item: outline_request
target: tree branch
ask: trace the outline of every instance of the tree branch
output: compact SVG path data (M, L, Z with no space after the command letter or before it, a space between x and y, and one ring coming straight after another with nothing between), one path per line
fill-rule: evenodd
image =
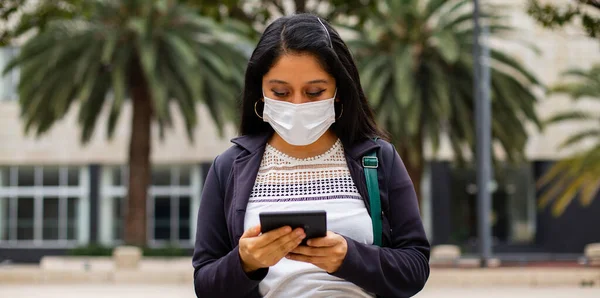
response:
M306 12L306 1L304 0L295 0L295 5L296 13L302 13Z
M238 19L246 23L251 25L253 21L253 19L244 12L242 8L241 9L238 5L234 5L230 10L230 16L236 19Z
M597 9L600 9L600 1L598 0L578 0L576 1L582 4L591 6Z

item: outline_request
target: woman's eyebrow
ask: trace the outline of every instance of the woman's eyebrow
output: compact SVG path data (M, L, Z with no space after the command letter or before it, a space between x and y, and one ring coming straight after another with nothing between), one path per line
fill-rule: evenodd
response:
M268 83L273 83L284 84L288 85L289 83L285 81L274 79L270 80L269 79Z
M324 79L315 79L317 80L312 80L307 82L306 84L310 84L325 83L325 84L329 82L328 81ZM289 83L285 81L276 79L272 79L267 82L269 83L273 83L284 84L289 85Z
M318 79L316 80L312 80L306 83L309 84L324 83L326 83L324 84L328 83L328 81L324 79Z

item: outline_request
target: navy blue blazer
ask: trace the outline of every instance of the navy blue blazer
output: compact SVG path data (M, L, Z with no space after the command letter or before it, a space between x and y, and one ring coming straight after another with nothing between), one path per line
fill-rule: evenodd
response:
M359 243L347 237L348 249L347 254L341 266L333 275L353 283L368 291L384 297L412 297L424 287L430 272L429 261L430 245L426 237L419 212L417 199L412 182L401 159L393 146L384 140L364 140L352 145L344 144L347 162L352 178L368 209L369 199L362 164L362 157L376 148L379 161L378 171L383 221L383 247ZM254 136L242 136L232 140L234 145L215 159L205 180L198 216L195 247L193 256L194 284L197 297L261 297L258 290L259 283L268 274L268 268L260 269L250 274L243 272L238 251L238 242L244 231L244 218L247 205L270 134Z

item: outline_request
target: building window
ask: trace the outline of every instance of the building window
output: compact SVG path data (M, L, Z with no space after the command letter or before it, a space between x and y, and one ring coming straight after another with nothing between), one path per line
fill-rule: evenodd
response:
M535 184L531 163L517 165L495 165L494 177L496 184L492 192L492 209L491 220L493 240L495 244L512 245L532 244L535 240L536 226L536 209ZM453 168L451 173L452 177L451 212L453 233L450 237L452 243L461 244L466 244L467 251L474 251L478 242L477 228L478 224L477 219L478 215L476 173L474 166L465 168L457 167Z
M15 100L18 98L17 89L19 78L19 73L18 69L16 69L3 76L0 75L0 101L7 100ZM12 47L0 47L0 74L10 60L18 55L18 48Z
M173 245L183 247L191 247L193 243L193 235L195 231L195 225L196 213L199 206L201 183L201 174L198 166L179 165L161 166L153 166L151 184L149 190L147 204L147 233L150 246L158 246ZM101 242L106 245L115 245L122 242L124 225L124 219L126 207L127 182L128 172L125 166L112 166L103 168L100 235Z
M535 180L531 162L518 166L505 167L502 176L497 178L500 192L505 194L507 198L507 204L509 228L509 242L517 244L529 244L535 242L537 215L537 207L535 189Z
M43 166L12 166L10 167L0 167L0 246L20 246L69 247L87 243L88 218L84 215L88 213L81 208L86 208L89 189L86 168L60 166Z
M17 199L17 227L16 240L31 240L35 239L34 234L35 223L34 218L34 197L21 197Z

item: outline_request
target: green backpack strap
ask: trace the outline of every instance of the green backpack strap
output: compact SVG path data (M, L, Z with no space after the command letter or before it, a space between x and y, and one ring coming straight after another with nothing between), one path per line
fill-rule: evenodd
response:
M378 166L378 160L376 151L375 150L363 156L362 162L366 181L369 198L371 215L373 230L373 245L382 246L382 216L380 194L378 180L378 174L377 170ZM378 138L374 138L375 142Z

